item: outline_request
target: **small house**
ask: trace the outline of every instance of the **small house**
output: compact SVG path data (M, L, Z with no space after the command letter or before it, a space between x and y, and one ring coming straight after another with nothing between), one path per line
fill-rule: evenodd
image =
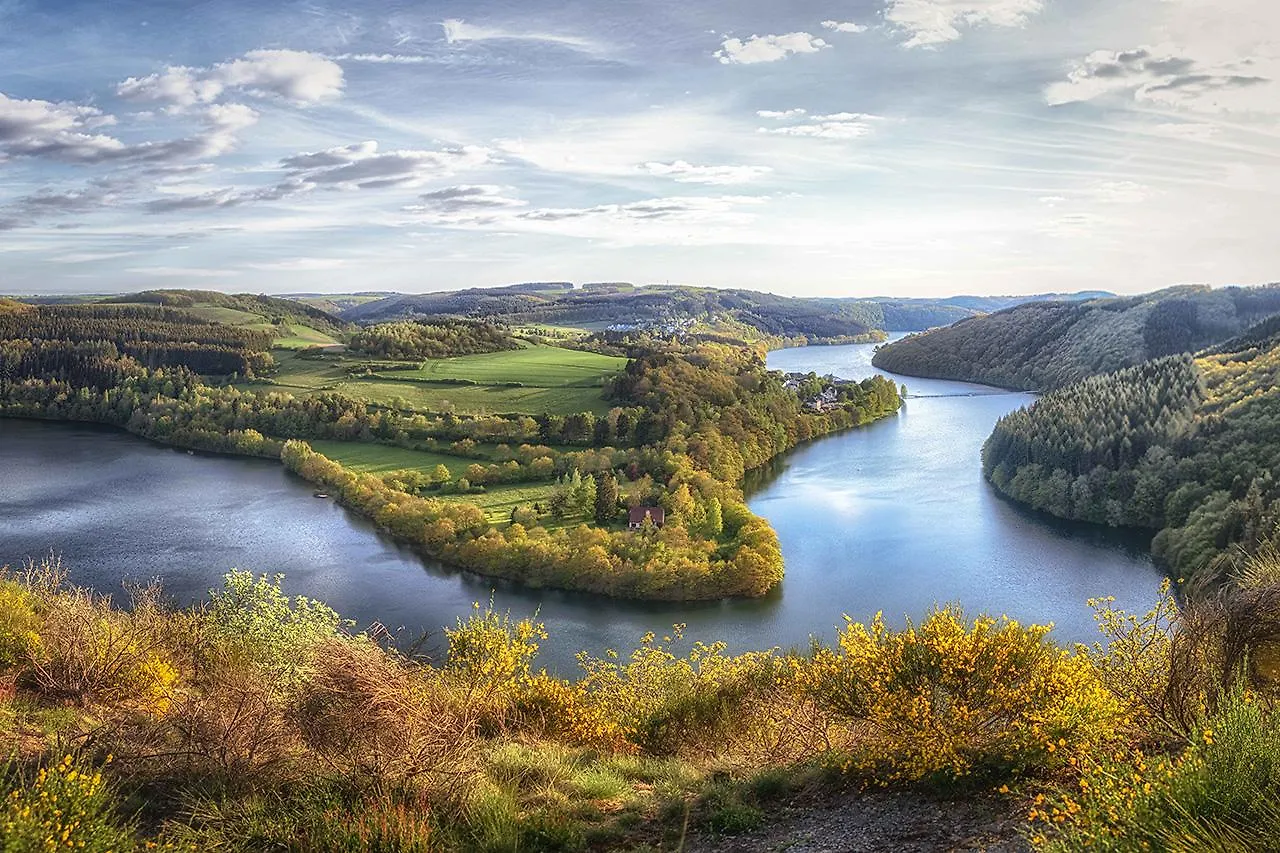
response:
M661 528L665 521L665 510L661 507L652 507L643 506L630 508L628 527L633 530L641 530L647 517L655 526Z

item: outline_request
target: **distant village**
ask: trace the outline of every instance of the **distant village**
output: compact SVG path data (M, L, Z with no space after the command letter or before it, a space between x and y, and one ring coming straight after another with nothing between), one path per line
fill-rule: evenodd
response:
M784 376L783 388L801 396L804 409L811 412L820 413L839 407L839 387L843 385L857 385L857 381L840 379L830 374L818 378L815 374L789 373ZM815 391L815 382L819 389Z
M695 326L697 321L692 317L643 320L630 323L617 323L607 327L606 332L621 334L641 332L659 335L666 337L687 333Z

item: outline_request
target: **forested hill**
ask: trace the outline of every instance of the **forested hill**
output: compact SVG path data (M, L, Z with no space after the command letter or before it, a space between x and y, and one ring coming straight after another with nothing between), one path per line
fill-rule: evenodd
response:
M104 299L103 304L150 304L191 311L210 319L235 325L261 321L277 324L299 324L331 335L350 330L350 324L326 311L294 300L251 294L226 294L214 291L194 290L153 290Z
M1030 407L1000 420L983 450L983 471L996 488L1011 498L1063 518L1158 530L1152 552L1180 576L1215 580L1227 570L1217 559L1249 551L1274 532L1280 516L1280 489L1273 473L1280 470L1280 339L1272 319L1243 336L1228 352L1226 345L1195 359L1186 355L1173 356L1098 377L1047 394Z
M681 286L635 286L624 283L590 284L577 288L559 282L414 295L393 294L381 299L360 302L341 312L345 320L366 323L444 315L494 320L508 323L589 324L662 322L685 319L725 319L750 326L765 335L786 338L837 339L861 336L873 330L915 331L952 323L980 312L1044 297L954 297L949 299L849 298L795 298L744 290L722 290Z
M975 382L1025 390L1049 390L1167 355L1197 351L1237 336L1262 319L1280 311L1280 284L1254 288L1231 287L1218 290L1194 286L1177 287L1138 297L1097 299L1081 302L1050 301L1025 304L904 339L880 349L873 362L877 368L905 375Z

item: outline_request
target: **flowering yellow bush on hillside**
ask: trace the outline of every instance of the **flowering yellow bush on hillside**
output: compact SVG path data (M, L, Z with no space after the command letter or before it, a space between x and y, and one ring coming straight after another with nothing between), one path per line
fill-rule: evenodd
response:
M838 650L819 650L800 676L822 701L854 723L858 733L845 769L874 773L882 783L923 780L952 783L971 777L997 778L1059 767L1113 738L1122 719L1121 707L1099 681L1087 658L1066 652L1045 639L1050 628L983 616L969 622L957 607L935 610L921 623L895 632L878 615L869 626L850 622L839 637Z

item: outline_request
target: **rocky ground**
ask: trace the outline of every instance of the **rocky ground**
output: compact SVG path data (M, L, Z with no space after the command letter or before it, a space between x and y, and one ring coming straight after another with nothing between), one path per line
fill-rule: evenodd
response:
M770 812L766 825L752 834L732 837L691 837L685 849L691 853L874 853L950 853L954 851L988 851L992 853L1021 853L1030 849L1018 833L1027 808L1022 802L985 793L950 800L914 792L850 792L831 797L798 800Z

